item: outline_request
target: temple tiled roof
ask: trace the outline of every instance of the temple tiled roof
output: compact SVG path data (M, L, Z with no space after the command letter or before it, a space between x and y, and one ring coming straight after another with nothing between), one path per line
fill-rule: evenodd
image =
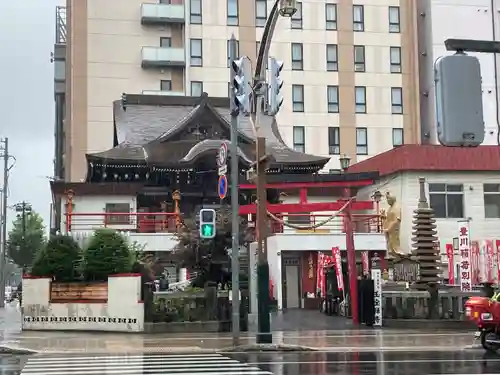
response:
M194 123L209 116L213 117L229 135L230 123L229 98L209 98L206 93L200 97L127 95L127 106L125 111L122 107L121 101L114 101L114 118L117 146L107 151L88 155L88 159L107 161L144 161L148 163L156 163L178 164L194 162L197 157L206 152L216 152L220 145L221 139L187 140L178 139L179 134ZM280 134L274 117L263 115L260 123L262 134L266 139L267 145L267 151L274 159L276 164L287 165L310 165L320 169L328 162L329 158L302 153L289 148L284 142ZM239 155L245 161L250 162L254 160L254 147L255 136L249 117L239 116L239 123L240 144Z

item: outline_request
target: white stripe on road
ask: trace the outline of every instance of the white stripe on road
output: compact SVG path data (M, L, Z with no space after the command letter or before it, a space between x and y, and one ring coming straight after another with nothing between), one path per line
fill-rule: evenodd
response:
M117 366L110 364L109 366L89 367L78 367L68 366L61 368L48 368L42 367L26 369L23 369L23 374L30 374L44 372L47 374L53 374L68 373L74 374L79 372L86 373L131 373L142 372L146 370L157 370L155 371L164 370L168 370L168 373L183 373L195 371L211 370L212 372L217 369L217 373L227 374L225 373L239 371L244 373L251 371L261 370L256 367L251 367L243 364L236 364L230 367L224 366L219 366L219 368L200 368L194 369L190 367L181 368L171 367L165 367L161 365L149 365L143 364L130 365L125 367L121 366Z
M171 360L159 357L155 358L136 358L124 357L122 358L109 359L101 358L97 358L90 360L82 360L75 358L71 358L65 361L55 360L57 361L29 361L29 364L37 365L62 364L76 364L83 363L85 364L90 362L95 363L109 363L113 362L118 363L130 363L135 361L146 362L156 362L173 364L194 363L202 363L239 362L228 358L222 358L203 360L198 359L194 360L186 359L188 360L182 360L178 358Z
M56 367L79 366L83 365L86 366L100 366L111 363L117 366L125 366L136 363L147 363L157 365L180 367L216 367L222 364L230 366L234 363L241 363L234 359L227 359L216 361L204 362L206 361L165 361L160 359L156 360L147 360L135 359L130 361L125 359L121 360L109 361L104 360L86 361L69 361L64 363L58 362L28 362L24 368L39 367L47 368L49 367L58 368Z
M103 356L96 355L94 356L76 356L54 357L34 357L29 359L30 362L36 362L57 361L64 362L70 360L94 360L99 359L118 360L138 358L148 359L151 358L175 359L198 360L205 360L209 359L214 360L218 360L228 358L223 356L220 354L195 354L181 355L159 354L131 355L125 355Z
M183 364L171 364L138 362L118 363L109 363L108 365L105 363L88 363L68 364L46 365L26 365L24 368L25 371L37 371L41 369L56 370L64 369L70 367L74 370L98 368L106 367L117 368L125 367L127 368L131 367L152 368L173 369L196 368L214 368L218 369L227 368L242 367L240 366L249 367L236 361L233 363L224 363L222 366L220 363L206 364L191 364L187 363Z
M55 372L48 372L44 370L40 372L22 372L21 375L25 374L36 375L77 375L96 374L100 375L105 374L129 374L136 375L142 373L143 369L120 369L114 370L107 368L103 368L99 370L94 370L74 371L68 366L67 371ZM261 370L257 368L252 368L248 367L244 369L233 371L233 370L215 373L212 374L229 375L272 375L271 372ZM189 375L207 375L207 371L201 372L189 372L192 370L188 370L184 372L175 372L176 374ZM147 375L165 375L165 372L158 368L159 372L151 372ZM169 370L169 373L173 373L173 371Z

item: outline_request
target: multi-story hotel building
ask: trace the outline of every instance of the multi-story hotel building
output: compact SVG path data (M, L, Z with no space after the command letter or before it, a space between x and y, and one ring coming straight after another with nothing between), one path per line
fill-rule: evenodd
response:
M332 156L325 169L339 169L339 154L348 154L354 163L405 143L435 143L433 131L432 62L443 51L442 43L446 37L462 36L475 29L474 36L491 39L493 27L486 22L499 14L482 0L441 1L433 0L304 0L297 3L298 11L292 19L280 18L269 54L283 61L284 103L277 117L282 135L288 146L314 154ZM59 22L55 54L56 68L56 176L76 182L84 178L86 170L85 154L103 151L113 147L113 125L112 102L126 92L163 95L200 95L203 91L212 96L227 96L229 76L228 59L228 40L233 33L239 42L239 53L254 61L268 13L275 1L257 0L67 0L65 23ZM487 126L496 132L496 99L489 105L485 105ZM493 79L486 78L485 100L497 96ZM488 78L494 69L485 63ZM481 28L487 28L490 33L477 34Z

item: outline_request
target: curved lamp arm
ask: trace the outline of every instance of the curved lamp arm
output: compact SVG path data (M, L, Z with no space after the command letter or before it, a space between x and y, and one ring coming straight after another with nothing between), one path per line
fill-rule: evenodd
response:
M276 0L271 10L264 29L258 53L255 73L255 77L257 81L263 80L265 76L265 62L268 58L269 50L274 32L279 16L280 0Z

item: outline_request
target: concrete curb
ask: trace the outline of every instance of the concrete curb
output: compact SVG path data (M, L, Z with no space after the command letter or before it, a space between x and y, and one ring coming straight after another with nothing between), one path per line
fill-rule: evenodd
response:
M231 347L219 350L218 352L225 353L231 353L254 352L309 352L318 351L317 348L293 345L277 344L256 344L252 345L244 345L235 347Z
M0 354L29 355L38 354L39 352L38 351L25 348L18 347L6 345L0 345Z

